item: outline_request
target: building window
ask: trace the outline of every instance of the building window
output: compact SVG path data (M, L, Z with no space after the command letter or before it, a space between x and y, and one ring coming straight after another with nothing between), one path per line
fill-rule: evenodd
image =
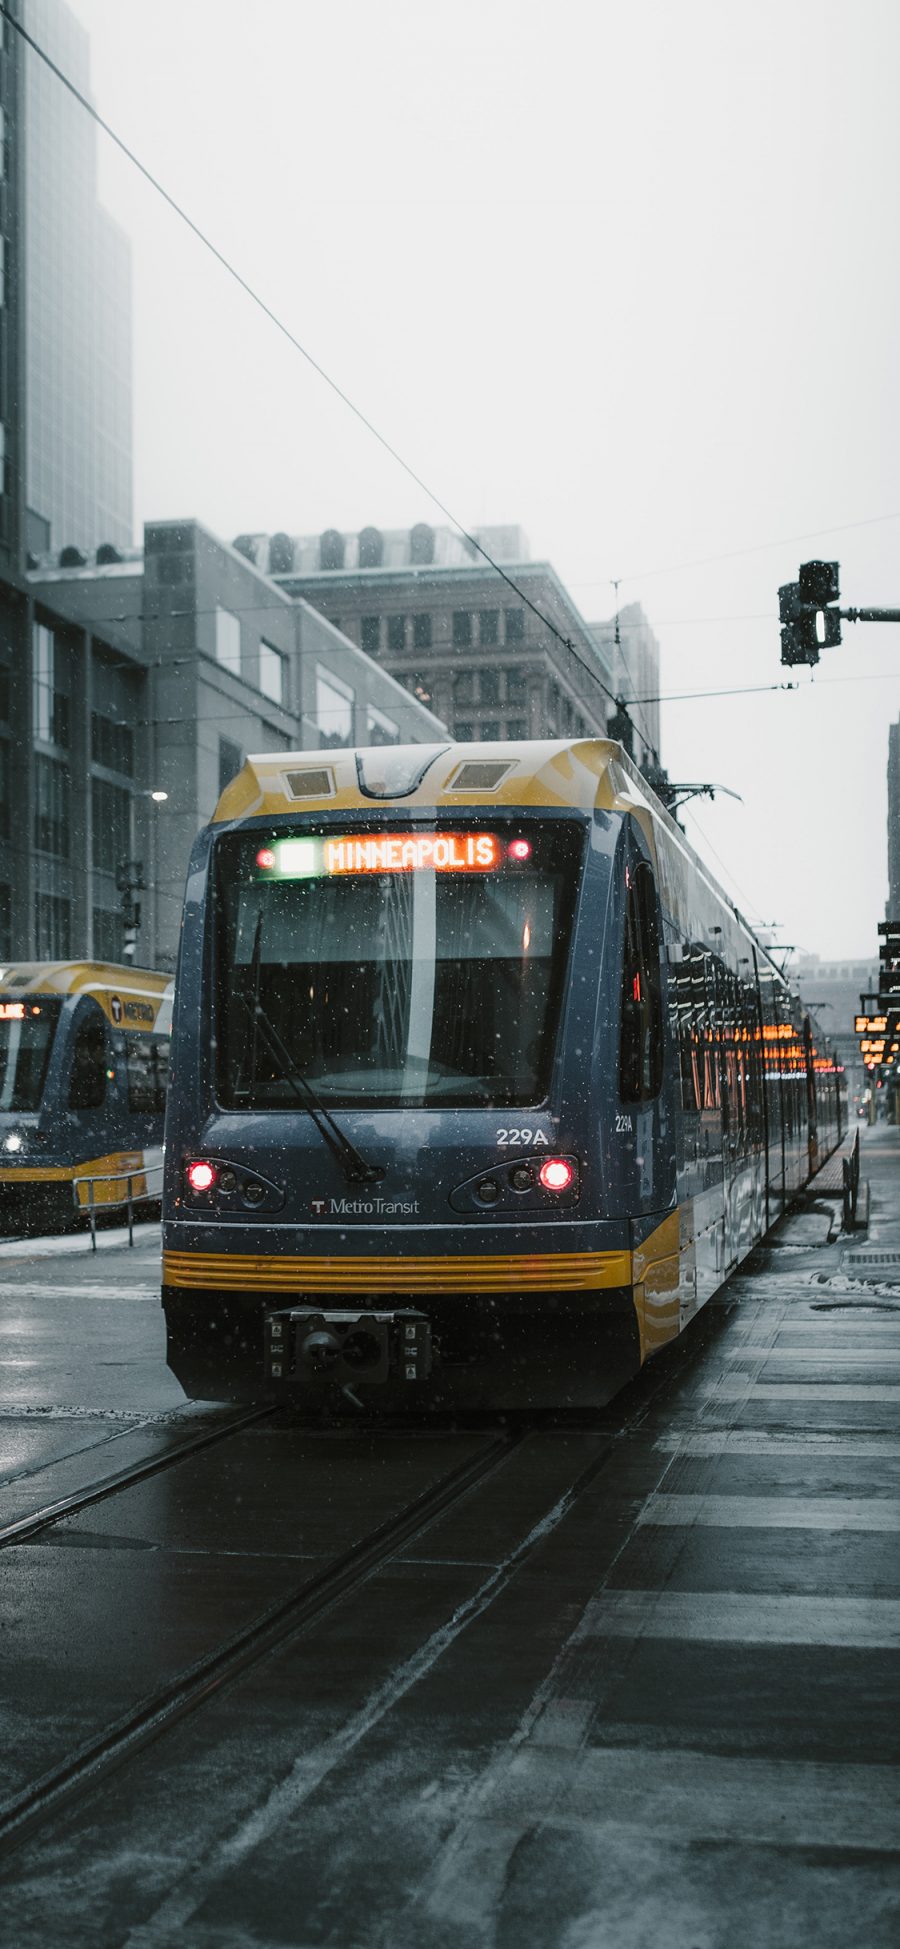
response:
M479 621L480 644L484 645L496 645L499 641L499 610L481 610Z
M0 308L5 304L5 239L0 235Z
M521 609L506 609L505 614L505 639L507 643L516 643L524 641L525 635L525 612Z
M405 650L406 627L406 618L402 616L389 616L387 623L387 640L388 650L393 653L401 653Z
M319 568L324 571L340 571L344 564L344 539L340 532L335 530L326 530L321 535L319 545Z
M383 538L379 530L370 526L360 531L358 538L358 563L360 568L380 568L383 561Z
M454 735L456 740L460 742L472 742L474 737L473 724L468 721L456 721L454 728Z
M92 864L96 870L112 873L131 857L131 794L127 789L96 778L91 781L92 831Z
M319 733L320 748L346 746L353 741L353 717L354 691L330 672L318 666L316 676L316 722Z
M497 669L488 668L480 670L480 681L479 685L480 701L483 705L495 706L499 704L499 673Z
M92 913L93 956L97 960L121 963L124 946L124 935L123 918L120 910L94 907Z
M36 891L34 902L36 953L37 958L50 960L67 958L70 953L70 905L66 897Z
M370 704L367 708L367 740L370 745L391 745L399 742L399 727L393 719Z
M361 620L361 646L364 652L373 656L377 655L380 645L380 616L364 616Z
M454 703L458 705L471 706L474 701L474 673L472 669L459 671L454 677L453 688Z
M452 621L452 641L454 647L469 647L472 642L472 614L467 611L453 612Z
M506 734L508 739L517 741L524 740L527 736L527 727L526 720L517 718L508 720Z
M6 173L6 157L5 150L6 132L5 113L4 109L0 106L0 178L5 177Z
M525 702L526 694L526 683L524 671L514 668L507 668L505 673L506 683L506 699L509 704L521 704Z
M221 665L239 676L241 672L241 628L239 618L223 607L217 605L215 613L215 656Z
M284 702L284 671L286 659L283 654L262 638L259 645L259 688L268 697L280 705Z
M430 649L432 645L432 618L430 614L416 614L413 618L413 648L418 649Z
M421 702L428 707L432 701L432 695L430 678L426 672L414 671L403 676L402 680L406 688Z
M69 661L66 646L58 641L52 630L40 624L35 624L33 639L34 723L34 735L37 740L68 748L70 740Z
M93 712L91 720L91 749L92 761L105 769L117 771L127 776L133 776L134 764L134 739L131 727L121 721L109 718L97 712Z
M37 850L62 859L69 858L70 840L69 810L70 792L69 767L39 753L35 761L34 786L34 843Z
M501 727L499 721L491 720L482 721L481 728L481 735L484 740L491 741L499 741L501 734Z
M218 787L220 796L242 768L244 760L242 748L230 739L219 736L219 782Z

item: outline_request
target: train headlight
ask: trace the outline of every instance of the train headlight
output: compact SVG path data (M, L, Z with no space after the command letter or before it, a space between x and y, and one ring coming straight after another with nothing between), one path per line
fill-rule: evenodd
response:
M5 1153L16 1154L23 1150L25 1141L22 1133L18 1131L11 1131L3 1138L2 1148Z
M208 1162L200 1160L196 1160L187 1165L186 1174L189 1187L194 1193L203 1193L211 1189L215 1183L217 1174L213 1165Z
M539 1173L539 1180L545 1190L558 1193L568 1190L574 1182L575 1172L573 1165L565 1158L548 1158L543 1161Z

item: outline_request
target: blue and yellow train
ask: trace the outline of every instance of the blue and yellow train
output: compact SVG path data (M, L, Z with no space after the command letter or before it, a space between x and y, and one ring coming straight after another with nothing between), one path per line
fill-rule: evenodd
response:
M618 745L603 740L285 753L249 759L196 843L187 883L166 1142L163 1293L170 1365L191 1395L454 1409L598 1406L685 1326L839 1141L845 1120L842 1074L767 953Z
M3 964L0 968L0 1230L30 1233L68 1227L82 1207L122 1204L129 1177L136 1197L159 1188L173 993L171 977L129 967L83 962Z

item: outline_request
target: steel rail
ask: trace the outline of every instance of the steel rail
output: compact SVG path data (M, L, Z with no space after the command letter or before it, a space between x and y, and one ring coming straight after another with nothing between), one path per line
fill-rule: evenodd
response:
M33 1831L55 1815L71 1799L91 1790L98 1782L181 1721L286 1640L318 1620L334 1604L355 1591L401 1547L415 1538L509 1458L524 1438L525 1430L514 1430L497 1437L479 1455L453 1469L436 1484L351 1547L326 1569L265 1611L91 1739L0 1808L0 1858L14 1851Z
M101 1478L83 1490L56 1499L25 1516L0 1527L0 1548L28 1541L62 1518L80 1511L165 1470L183 1459L276 1412L274 1406L261 1406L249 1410L212 1429L207 1429L177 1444L166 1452ZM124 1429L123 1435L133 1431Z
M331 1607L354 1593L403 1546L419 1536L481 1481L495 1472L537 1427L526 1423L507 1430L479 1455L446 1474L440 1482L351 1547L321 1573L273 1605L75 1751L0 1807L0 1860L9 1855L68 1804L89 1793L107 1777L287 1641L314 1625ZM696 1356L697 1344L714 1335L720 1322L705 1309L665 1351L669 1358L657 1368L649 1388L645 1369L624 1392L640 1383L640 1398L618 1423L608 1428L605 1446L579 1474L565 1495L569 1508L609 1462L623 1438L641 1426L662 1397L676 1387Z

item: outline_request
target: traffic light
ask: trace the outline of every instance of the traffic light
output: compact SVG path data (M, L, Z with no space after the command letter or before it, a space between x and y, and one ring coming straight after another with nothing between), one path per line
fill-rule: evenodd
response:
M818 663L821 648L836 647L841 641L841 617L836 605L839 601L839 564L835 562L811 561L801 565L798 582L784 585L779 589L782 652L781 661L787 665Z
M816 611L805 604L801 598L799 583L790 583L779 587L779 606L781 625L781 660L783 665L816 664L819 660L819 642L816 625Z
M817 610L824 609L828 604L840 602L839 581L839 562L812 561L801 565L799 573L799 594L801 602Z

